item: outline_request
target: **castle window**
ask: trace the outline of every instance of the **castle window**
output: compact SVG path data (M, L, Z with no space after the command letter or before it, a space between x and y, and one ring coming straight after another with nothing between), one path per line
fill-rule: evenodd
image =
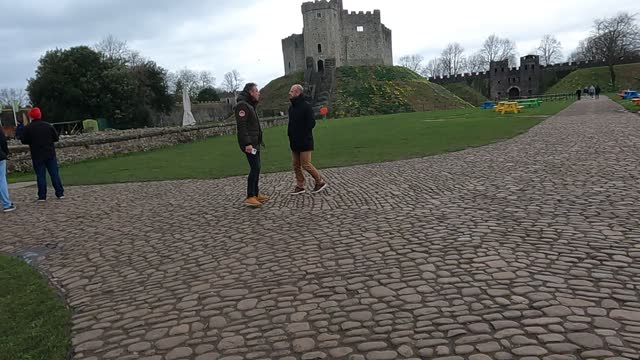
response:
M526 71L528 69L528 65L527 65L524 66Z
M532 78L530 77L527 79L530 81L532 81Z
M289 66L289 70L291 70L291 64L289 61L288 66Z
M498 71L498 68L495 68L495 73L499 72Z
M317 18L321 18L322 16L322 15L319 11L317 14Z
M501 72L504 72L504 68L505 67L501 68Z
M362 26L357 26L356 30L358 31L356 32L364 32L364 27Z
M501 84L501 81L499 79L498 84Z
M320 44L318 44L318 53L322 53L322 45Z

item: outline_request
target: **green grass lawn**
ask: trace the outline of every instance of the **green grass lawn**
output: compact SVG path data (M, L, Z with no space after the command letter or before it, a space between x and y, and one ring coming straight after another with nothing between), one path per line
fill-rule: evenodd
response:
M636 105L629 100L621 99L617 94L611 93L610 94L606 94L606 96L623 106L626 110L631 112L638 113L640 110L640 106Z
M313 161L318 168L336 167L420 157L484 145L521 134L545 119L568 106L570 102L549 102L539 108L529 109L520 114L499 115L492 111L473 108L417 113L410 113L319 121L314 132L316 145ZM178 179L198 179L219 178L247 174L246 159L239 149L235 134L143 153L139 153L106 159L93 160L63 167L61 172L64 183L70 185L169 180ZM262 152L263 173L290 170L290 154L285 126L265 130L265 141L268 147ZM10 182L33 181L34 176L30 174L14 174L9 177Z
M69 335L70 331L70 314L56 294L48 285L41 275L21 260L0 255L0 358L16 360L34 360L38 359L57 360L66 359L70 343Z

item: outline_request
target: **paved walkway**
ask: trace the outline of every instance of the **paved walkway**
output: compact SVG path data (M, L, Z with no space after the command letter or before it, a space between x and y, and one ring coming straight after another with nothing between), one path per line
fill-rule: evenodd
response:
M33 195L34 188L15 190L20 212L2 218L1 252L51 244L58 246L39 263L62 286L75 313L73 320L74 359L221 360L262 359L474 359L639 359L640 348L640 117L622 112L611 100L582 101L518 138L480 148L423 159L329 170L325 172L333 187L325 195L294 197L286 195L292 183L292 174L266 175L263 184L275 197L265 209L250 210L239 207L244 178L71 188L64 202L51 201L41 206L26 203Z

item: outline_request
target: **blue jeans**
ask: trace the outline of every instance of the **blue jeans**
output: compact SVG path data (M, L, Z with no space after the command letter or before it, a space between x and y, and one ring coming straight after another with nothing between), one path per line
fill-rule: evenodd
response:
M259 192L259 181L261 164L260 163L260 152L256 152L258 153L255 155L245 153L249 163L250 167L250 172L248 177L247 192L247 198L258 196Z
M0 163L0 201L3 209L9 208L12 204L12 203L9 197L8 189L8 185L6 175L6 167L7 161L3 159Z
M36 173L38 190L38 199L45 200L47 196L47 183L46 172L48 171L53 186L55 190L55 194L58 198L64 196L64 190L62 182L59 175L57 159L54 157L44 160L33 160L33 167Z

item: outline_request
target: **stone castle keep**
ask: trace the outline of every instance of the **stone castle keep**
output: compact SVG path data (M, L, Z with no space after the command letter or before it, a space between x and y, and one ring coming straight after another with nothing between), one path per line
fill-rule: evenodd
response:
M334 66L393 65L392 46L392 36L391 31L381 23L381 14L379 10L371 12L351 12L344 10L342 0L317 0L313 2L306 2L302 4L303 24L303 34L294 34L282 40L285 74L309 70L317 72L324 72L328 61Z

